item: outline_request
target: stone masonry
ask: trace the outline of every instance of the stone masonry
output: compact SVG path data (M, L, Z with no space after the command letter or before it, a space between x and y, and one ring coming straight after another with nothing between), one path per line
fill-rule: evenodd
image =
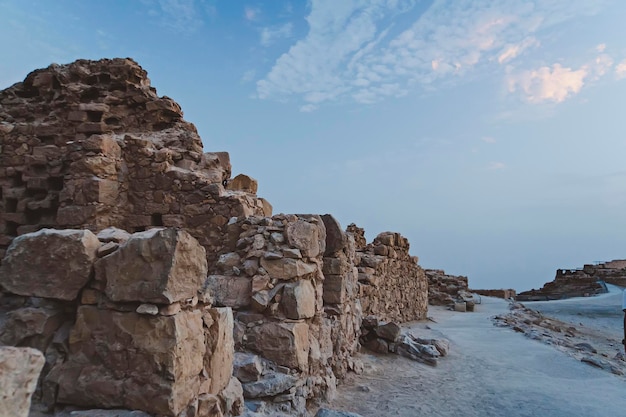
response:
M357 247L359 292L364 316L373 315L384 321L397 321L401 322L422 319L426 318L428 299L428 283L423 269L418 266L418 258L409 254L409 241L398 233L388 232L381 233L369 244L362 246L365 241L363 230L352 224L348 228L355 236L355 241L362 243Z
M331 215L273 214L271 204L256 195L257 181L243 174L231 179L231 165L227 152L205 153L194 125L183 120L180 106L167 97L158 97L144 70L129 58L55 65L29 74L24 81L0 92L0 259L0 345L33 347L45 353L46 361L34 398L41 412L48 412L68 404L85 408L120 408L140 410L155 416L191 417L237 415L243 411L243 398L250 413L302 415L321 398L332 398L338 378L362 368L354 355L359 349L364 315L385 321L406 321L426 318L428 283L416 257L409 256L409 242L398 233L384 232L367 245L363 230L351 224L345 232Z
M203 153L201 140L193 124L183 121L181 107L168 97L158 97L144 70L130 58L95 61L80 60L68 65L55 65L30 73L24 81L0 92L0 258L15 236L45 228L85 228L96 231L113 226L133 232L156 226L184 227L206 247L209 260L220 248L219 239L230 216L271 215L271 205L247 191L256 191L256 186L248 185L245 191L233 189L243 181L236 181L229 187L231 167L227 152Z

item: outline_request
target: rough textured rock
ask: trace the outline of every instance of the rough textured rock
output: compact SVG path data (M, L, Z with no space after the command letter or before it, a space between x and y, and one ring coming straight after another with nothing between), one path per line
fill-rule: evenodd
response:
M250 305L251 300L252 282L250 278L243 276L235 276L209 275L206 280L204 287L205 291L209 291L213 298L216 305L237 308L245 307Z
M70 354L68 360L51 378L59 384L59 402L89 407L123 408L141 410L151 413L169 416L177 416L198 392L200 383L199 376L203 368L203 359L206 349L202 330L203 322L201 313L197 311L181 313L171 317L151 316L102 310L92 306L83 306L78 309L76 324L70 336Z
M304 371L308 369L309 339L309 326L305 323L279 323L269 322L254 327L250 330L247 345L251 349L255 350L262 353L264 357L275 362L280 365Z
M294 387L298 379L299 378L293 376L279 373L271 373L267 375L264 375L262 379L245 383L242 385L244 394L246 398L256 398L270 396L274 396L289 390Z
M15 294L26 295L64 300L72 300L76 299L80 290L85 286L92 275L93 266L100 243L96 236L88 230L60 230L44 229L37 232L23 235L13 241L0 267L0 286Z
M96 268L96 279L105 283L105 293L112 301L137 301L168 304L196 296L206 277L207 269L205 250L188 232L172 229L157 228L134 234L118 250L98 261Z
M209 393L216 394L226 388L230 381L233 371L234 340L233 339L233 316L231 308L214 308L205 312L204 323L209 329L205 333L205 338L207 353L204 359L205 370L208 374L210 382ZM211 325L207 326L208 321L211 320Z
M0 416L15 417L27 417L29 413L31 398L37 384L37 380L45 362L43 354L37 350L30 348L20 348L4 346L0 348Z
M315 315L316 309L315 303L316 299L315 289L312 283L307 280L300 280L298 282L286 285L283 290L283 294L281 304L285 312L287 318L296 320L300 319L311 318Z

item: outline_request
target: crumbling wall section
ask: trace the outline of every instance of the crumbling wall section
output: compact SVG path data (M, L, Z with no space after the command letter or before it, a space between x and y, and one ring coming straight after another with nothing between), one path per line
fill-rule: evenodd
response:
M86 228L96 232L112 225L133 232L161 226L184 227L206 247L209 260L222 247L217 243L230 216L271 215L271 206L254 194L256 186L243 186L236 182L230 186L231 165L227 152L203 153L202 143L194 125L183 120L180 106L168 97L158 97L144 70L130 58L96 61L80 60L68 65L55 65L30 73L24 81L0 92L0 254L1 258L11 241L17 236L44 228Z
M372 243L357 251L358 267L358 280L360 284L359 296L364 316L375 316L384 321L392 321L403 322L422 319L426 318L428 302L428 283L423 270L418 264L418 258L409 254L409 241L398 233L388 232L383 232L376 237ZM355 232L355 241L363 242L362 229L351 226L347 229Z
M453 305L467 294L469 294L468 279L466 276L461 276L446 274L444 270L436 269L426 269L425 273L428 280L428 297L430 305L441 305L448 306Z

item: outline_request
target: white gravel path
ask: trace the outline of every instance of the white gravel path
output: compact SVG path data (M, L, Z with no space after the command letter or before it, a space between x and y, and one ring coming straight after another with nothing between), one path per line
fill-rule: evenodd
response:
M441 308L431 308L429 313L437 323L415 323L407 326L412 333L426 337L446 337L450 342L450 353L434 368L394 356L362 355L366 371L361 375L351 375L338 390L338 398L329 405L334 408L359 413L364 416L456 416L475 417L498 416L585 417L626 416L626 379L590 366L538 341L530 339L508 328L494 326L490 318L495 315L508 313L508 302L499 299L485 297L474 313L454 313Z

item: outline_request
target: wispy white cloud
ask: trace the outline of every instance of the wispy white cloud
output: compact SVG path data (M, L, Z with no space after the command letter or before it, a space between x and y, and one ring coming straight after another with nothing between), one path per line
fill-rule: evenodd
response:
M600 43L602 44L598 44L595 49L596 49L597 52L602 53L606 50L606 44L604 43Z
M253 21L257 20L261 12L259 8L252 7L247 5L244 9L244 18L249 21Z
M481 139L483 142L491 144L494 144L498 141L494 138L489 136L484 136L486 137L482 137Z
M533 37L525 38L521 43L507 45L500 54L497 59L500 64L503 64L514 59L527 49L535 46L539 46L539 42Z
M618 79L621 79L626 78L626 59L622 61L615 67L615 74Z
M199 3L195 0L140 0L141 3L148 8L147 12L149 16L159 19L162 26L182 34L191 34L203 25L203 20L202 10L209 13L211 9L212 5L201 0ZM202 6L201 10L197 7Z
M192 32L199 28L203 23L202 18L199 14L194 0L157 0L164 17L163 23L167 26L179 32L186 33Z
M266 27L261 30L261 45L266 47L269 46L279 39L288 38L292 37L293 27L293 23L287 23L279 26Z
M536 2L528 0L495 3L487 0L435 0L426 11L416 7L418 0L371 0L367 2L357 1L311 0L310 14L306 17L310 32L276 60L272 68L265 77L257 82L257 94L260 99L294 96L308 104L318 105L322 102L350 98L360 103L371 103L390 96L400 96L418 87L429 87L458 80L465 75L492 62L508 63L528 49L539 45L539 29L543 29L582 14L593 13L602 0L556 0L549 2Z

